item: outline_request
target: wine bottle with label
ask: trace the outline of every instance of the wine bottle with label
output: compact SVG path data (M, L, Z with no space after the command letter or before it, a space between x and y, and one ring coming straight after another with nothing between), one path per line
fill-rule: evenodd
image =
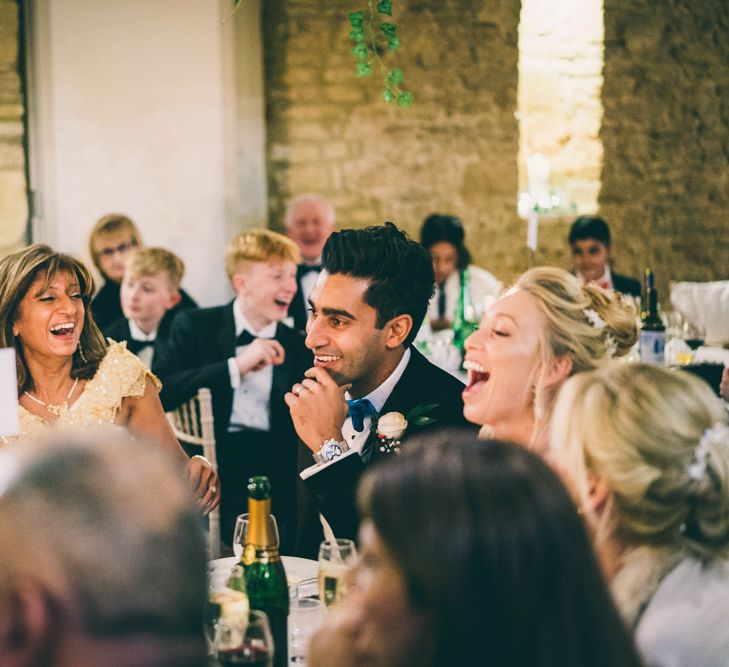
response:
M248 488L248 501L249 523L242 559L244 565L246 585L251 608L265 612L269 618L274 644L274 667L288 667L288 644L287 621L289 610L289 600L286 576L279 552L279 539L275 520L271 514L271 486L267 477L258 476L249 478Z
M665 362L665 326L659 314L658 294L655 285L655 279L652 270L645 269L644 277L643 292L641 303L640 357L642 362L662 366Z

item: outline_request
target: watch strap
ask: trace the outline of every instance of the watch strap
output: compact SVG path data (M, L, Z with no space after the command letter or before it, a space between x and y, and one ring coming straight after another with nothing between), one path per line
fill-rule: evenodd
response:
M345 440L337 440L332 438L324 441L317 452L313 453L313 457L316 463L327 463L340 456L349 450L349 446ZM327 457L327 449L332 445L336 445L339 451L335 454Z

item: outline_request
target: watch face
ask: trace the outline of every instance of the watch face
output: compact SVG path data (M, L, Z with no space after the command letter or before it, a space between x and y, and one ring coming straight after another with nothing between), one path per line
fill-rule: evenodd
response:
M342 450L341 446L337 443L330 443L325 446L323 453L323 456L326 461L330 461L334 458L339 456L342 454Z

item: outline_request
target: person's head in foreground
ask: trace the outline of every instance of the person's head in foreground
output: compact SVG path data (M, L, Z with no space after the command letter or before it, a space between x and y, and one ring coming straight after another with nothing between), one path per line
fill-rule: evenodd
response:
M253 229L236 235L229 242L225 250L224 257L226 271L243 313L250 324L257 330L275 321L280 321L287 316L289 305L297 290L296 275L296 266L300 258L300 253L295 243L281 234L265 229Z
M677 664L725 664L729 649L726 615L729 611L729 566L725 560L729 549L729 432L722 403L702 380L688 374L650 365L616 363L571 379L561 390L554 413L549 457L565 475L584 514L595 522L595 543L607 570L613 577L613 592L627 622L638 629L638 642L651 658L656 647L675 648ZM705 635L713 622L721 624L721 631ZM722 660L711 662L718 654L721 646ZM725 614L721 620L710 615Z
M555 397L561 384L571 375L594 368L613 358L627 354L638 338L634 311L614 294L592 285L582 286L576 277L561 269L549 267L539 267L526 272L516 282L483 316L478 330L466 340L465 367L468 371L468 386L464 393L464 415L469 421L484 426L484 434L528 445L542 452L546 447L548 426Z
M7 256L0 263L0 347L13 347L16 351L19 396L25 390L33 391L35 386L29 365L37 364L44 367L63 362L70 363L70 377L87 379L93 376L106 352L107 344L93 320L88 306L94 290L94 282L91 273L80 261L68 255L56 252L49 245L36 244Z
M97 221L92 230L89 240L89 251L95 266L104 278L116 283L120 283L124 275L126 257L142 245L140 232L132 220L126 215L113 213L104 216Z
M206 597L205 550L197 513L178 468L159 448L106 430L90 438L58 440L0 451L0 664L9 667L76 667L80 665L103 665L107 667L204 666L206 649L202 625L202 611ZM154 489L154 502L149 503L150 489Z
M173 253L163 248L150 247L139 250L127 258L121 287L120 296L124 316L133 321L146 333L156 331L166 312L178 304L181 298L180 285L185 269L183 261Z
M362 516L360 559L354 573L355 588L340 613L312 644L312 667L324 667L327 649L347 657L340 665L364 664L388 667L415 665L421 667L488 664L520 666L549 665L564 667L639 665L631 641L611 601L582 520L557 475L539 457L520 446L499 441L480 441L452 431L446 438L412 443L396 461L373 469L359 488Z
M362 397L377 387L391 374L414 339L425 315L434 287L433 268L427 251L389 221L382 225L359 229L348 229L333 233L325 245L323 253L323 268L309 297L311 311L307 324L306 346L314 352L315 366L325 368L339 385L352 383L350 392L354 398Z
M323 247L329 236L334 231L336 219L334 207L326 198L319 194L312 193L297 196L289 202L286 210L284 222L287 236L299 246L302 260L307 263L318 262L321 258Z
M429 252L432 259L436 283L442 285L449 276L455 271L467 268L471 260L470 254L465 245L465 231L461 220L457 216L441 214L431 214L424 221L420 233L421 243Z

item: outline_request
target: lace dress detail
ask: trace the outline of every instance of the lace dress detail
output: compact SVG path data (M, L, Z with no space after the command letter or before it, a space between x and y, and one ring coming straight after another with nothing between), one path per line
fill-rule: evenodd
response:
M147 378L151 379L159 392L162 384L137 357L126 349L126 342L118 343L109 339L110 345L95 374L86 384L80 396L69 408L62 408L57 421L48 422L19 405L20 434L15 438L8 438L8 442L36 437L47 433L49 429L77 431L107 425L114 425L122 400L127 397L139 398L144 394Z

